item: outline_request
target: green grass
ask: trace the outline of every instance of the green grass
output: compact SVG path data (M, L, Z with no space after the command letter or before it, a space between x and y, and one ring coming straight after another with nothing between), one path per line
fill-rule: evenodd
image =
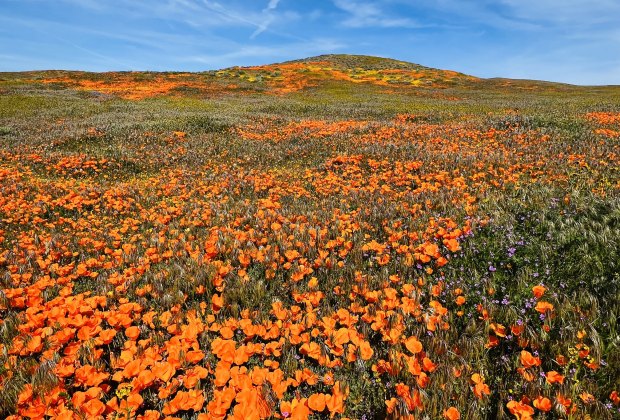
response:
M93 364L111 374L121 371L112 361L127 345L123 328L108 323L109 316L127 300L143 308L129 323L140 327L141 338L153 338L133 356L138 358L173 339L175 325L187 327L195 314L212 328L199 332L196 343L206 356L197 364L212 370L196 386L209 400L215 393L213 370L220 361L210 349L222 326L250 311L252 322L277 325L271 305L278 301L292 314L281 323L283 342L280 356L252 355L243 368L263 367L267 359L277 360L286 377L306 368L323 378L328 375L348 390L344 417L389 418L387 400L398 399L394 418L410 411L396 387L400 383L419 391L425 410L411 409L416 418L439 418L450 405L458 408L462 418L513 419L505 404L512 399L547 397L554 401L552 412L536 411L536 418L613 419L620 415L608 396L620 387L620 174L618 162L620 139L595 133L598 125L585 117L590 112L620 113L620 88L574 86L530 81L480 80L450 84L443 88L387 86L328 80L289 94L273 94L267 87L275 75L271 69L253 83L239 77L242 68L188 75L187 80L242 86L229 90L175 89L167 95L131 100L42 83L46 78L109 81L128 74L69 72L0 73L0 378L0 398L0 417L27 409L16 398L28 383L43 396L61 381L70 395L87 390L72 376L60 380L51 372L66 347L60 345L51 361L42 362L40 354L8 354L17 339L41 332L25 323L41 305L84 293L107 298L106 307L86 312L87 316L118 332L97 361L93 342L80 342L74 366ZM337 319L340 308L353 312L360 307L354 327L374 349L372 358L329 367L301 354L301 343L291 343L292 329L308 321L308 333L334 361L332 341L320 319ZM436 367L425 386L405 366L401 355L409 355L401 338L390 344L384 329L402 328L402 337L416 336ZM415 64L364 56L329 55L299 61L327 61L342 69L427 69ZM402 247L410 252L423 242L436 243L447 261L409 264ZM282 400L333 392L329 381L288 387ZM161 411L174 396L158 398L159 382L140 392L145 401L138 411ZM401 300L409 286L421 316L389 304L385 291L393 287ZM541 355L541 366L530 368L536 376L529 382L517 370L522 349ZM11 305L8 295L17 287L43 299L31 309ZM451 253L441 244L446 231L471 224L473 232L459 236L460 250ZM543 317L536 309L531 287L542 284L546 289L543 299L555 307ZM428 330L427 317L436 314L436 304L446 308L447 329ZM470 377L477 372L491 388L488 397L476 398ZM554 400L559 392L574 401L577 412L565 414ZM361 128L332 132L331 124L351 120L368 122ZM235 326L232 339L238 344L271 342L248 336ZM116 394L119 381L108 379L101 400L108 403ZM565 375L565 384L547 384L542 374L553 370ZM78 265L89 261L98 276L74 276ZM383 264L367 246L376 240L390 260ZM157 73L131 73L134 81L149 82L165 75ZM296 283L290 277L302 266L313 266L313 272ZM260 251L266 254L241 267L240 254ZM63 275L44 266L45 258L69 270ZM324 295L316 305L299 297L318 291ZM213 293L224 296L224 308L212 310ZM269 401L276 397L271 385L264 384L260 393ZM509 328L525 323L521 343ZM299 250L301 257L287 264L286 250ZM39 293L37 282L47 276L54 280ZM174 414L185 419L197 417L191 409ZM372 323L385 312L387 328ZM143 315L154 310L153 328ZM593 394L594 402L582 401L583 392ZM71 291L56 281L67 276ZM183 365L175 375L185 375L191 367ZM456 295L467 297L463 305L456 305ZM375 302L366 292L377 292L381 298ZM230 272L220 276L221 265L230 266ZM315 242L310 232L314 229L322 234ZM312 418L330 418L326 410ZM310 286L309 277L317 277L317 286ZM589 355L577 354L587 344ZM380 371L387 362L394 371Z

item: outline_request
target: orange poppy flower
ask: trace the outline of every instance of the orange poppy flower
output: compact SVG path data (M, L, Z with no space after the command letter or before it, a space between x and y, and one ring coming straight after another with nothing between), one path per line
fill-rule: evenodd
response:
M168 382L172 377L176 371L175 367L170 363L166 362L157 362L152 366L152 371L157 378L164 382Z
M544 292L545 294L546 289L545 287L540 285L537 285L532 288L532 290L534 295L536 299L538 299L543 296Z
M126 327L125 334L130 340L136 341L140 334L140 329L136 326L132 326L127 328Z
M518 337L519 336L525 331L525 324L519 325L514 324L516 325L511 325L511 327L510 328L513 335Z
M412 354L416 354L422 351L423 347L422 344L416 337L412 336L405 340L405 346Z
M135 412L143 403L143 399L141 395L137 393L133 393L128 396L126 400L121 401L119 408L124 411Z
M572 401L571 399L566 397L561 394L557 394L556 397L556 401L563 406L568 409L572 405Z
M108 379L110 375L104 372L99 372L94 366L88 365L82 367L75 370L75 378L78 383L91 387L95 387L99 386L102 382Z
M534 413L534 408L528 405L518 401L513 400L508 402L506 406L509 410L511 414L515 415L518 420L531 420Z
M307 404L309 408L316 412L321 412L325 409L326 405L326 398L325 394L318 393L316 394L312 394L308 399Z
M338 393L338 394L327 395L325 398L326 406L330 413L330 417L332 417L338 413L344 413L344 396Z
M596 401L596 399L593 395L589 393L584 391L579 396L582 401L586 404L590 404Z
M540 358L536 357L535 357L529 352L525 350L522 350L520 354L520 361L522 365L526 368L530 368L536 366L540 366L541 362Z
M558 383L563 384L564 380L564 376L559 373L555 371L550 371L546 373L546 382L550 384Z
M103 414L106 407L104 403L97 399L92 399L79 406L79 410L87 415L91 418L96 418Z
M460 412L455 407L451 407L446 410L444 410L443 415L447 420L460 420L461 416L460 417Z
M431 359L427 357L424 357L422 360L422 368L427 372L431 373L436 370L437 365L431 361Z
M219 312L219 311L224 305L224 300L222 296L217 294L214 294L211 300L212 304L212 308L215 313Z
M533 381L536 377L534 373L530 371L529 371L525 368L517 368L517 372L527 381L529 382Z
M450 252L456 252L461 248L457 239L452 238L450 239L444 239L443 242L444 246L446 246Z
M534 407L542 411L546 412L550 411L552 407L552 403L550 399L545 397L540 396L535 399L533 403Z
M292 410L292 406L291 402L285 401L280 401L280 413L284 418L288 418L291 416Z
M474 394L478 399L482 399L486 395L490 395L491 393L490 389L488 385L484 383L484 379L478 373L474 373L471 377L472 382L474 383Z
M544 314L548 312L553 312L554 310L554 305L548 302L543 301L539 301L536 306L535 310L542 314Z
M371 359L374 353L374 351L371 346L369 342L365 341L361 341L359 345L359 348L361 359L366 361Z
M27 348L30 353L36 353L40 351L43 347L43 342L41 337L39 336L34 336L33 338L28 341Z
M165 404L163 408L162 413L166 415L174 414L179 411L184 410L192 410L197 411L201 409L204 403L204 393L200 390L191 390L186 392L182 391L179 391L174 398L174 399Z
M158 420L161 418L161 414L157 411L153 410L146 410L143 415L138 415L135 420Z
M315 342L309 342L311 343L306 343L302 345L300 349L300 353L308 356L318 361L321 357L321 350L319 345Z

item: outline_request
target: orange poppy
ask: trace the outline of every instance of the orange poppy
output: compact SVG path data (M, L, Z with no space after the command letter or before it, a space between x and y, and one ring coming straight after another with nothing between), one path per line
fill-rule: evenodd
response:
M550 411L552 407L552 403L550 399L545 397L540 396L535 399L533 403L534 407L542 411L546 412Z
M152 366L152 371L157 378L164 382L168 382L172 377L176 371L175 367L170 363L166 362L157 362Z
M140 334L140 329L136 326L132 326L127 328L126 327L125 334L130 340L136 341Z
M530 368L535 366L539 366L541 365L541 361L539 357L535 357L529 352L525 350L522 350L520 354L520 361L522 365L526 368Z
M371 346L369 342L365 341L361 341L359 347L359 348L361 359L366 361L371 359L374 353L374 351Z
M542 314L544 314L548 312L553 312L554 310L554 305L548 302L543 301L539 301L536 306L535 310Z
M97 399L92 399L79 406L80 411L87 415L91 418L95 418L100 416L104 412L106 407L104 403Z
M326 398L325 394L321 394L320 393L316 394L312 394L308 399L307 404L309 408L316 412L321 412L325 409L326 405Z
M444 410L443 415L447 420L460 420L461 416L460 417L460 412L454 407L450 407L446 410Z
M531 420L533 415L534 415L534 411L533 407L518 401L513 400L508 402L506 406L509 410L511 414L515 415L518 420Z
M546 289L544 286L540 285L537 285L532 288L532 290L534 295L536 299L538 299L543 296L544 292L545 294Z
M546 373L546 382L550 384L558 383L563 384L564 380L564 376L559 373L555 371L550 371Z
M423 347L422 344L416 337L412 336L405 340L405 346L412 354L416 354L422 351Z

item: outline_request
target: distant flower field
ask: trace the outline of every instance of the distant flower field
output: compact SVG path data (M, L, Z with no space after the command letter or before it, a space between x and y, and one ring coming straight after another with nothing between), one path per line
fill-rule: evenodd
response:
M620 417L620 116L616 91L512 81L484 81L457 73L391 64L314 61L202 74L21 74L0 77L0 412L2 418L121 419L484 419L611 419Z

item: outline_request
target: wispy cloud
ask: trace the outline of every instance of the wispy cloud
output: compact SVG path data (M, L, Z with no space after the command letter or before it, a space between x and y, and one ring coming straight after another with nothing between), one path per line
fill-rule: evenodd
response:
M278 5L280 1L281 0L270 0L266 9L267 10L275 10Z
M52 44L63 44L73 50L77 54L87 54L97 58L105 62L112 63L124 70L131 70L136 67L127 62L106 54L103 54L92 48L80 44L79 40L75 40L69 37L58 35L52 28L47 21L31 21L18 19L17 22L20 22L22 26L30 29L31 31L40 33L46 41ZM0 21L5 20L5 22L10 20L0 16ZM17 23L13 18L10 22Z
M418 25L415 21L409 18L395 17L389 16L380 8L378 4L353 0L334 0L334 5L349 15L343 22L344 25L352 28L375 27L393 28L398 27L417 27Z
M509 8L511 14L516 17L534 21L564 24L568 23L582 25L593 25L605 22L613 22L617 25L620 14L620 3L616 0L599 0L595 1L589 0L500 0L499 3Z
M249 38L253 39L265 31L274 20L274 15L270 12L275 11L280 1L281 0L270 0L266 8L263 10L264 18L257 28L252 34Z

